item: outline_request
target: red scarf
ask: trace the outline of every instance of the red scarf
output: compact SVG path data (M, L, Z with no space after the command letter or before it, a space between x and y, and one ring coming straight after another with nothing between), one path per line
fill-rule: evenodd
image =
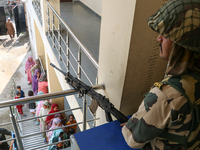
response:
M54 103L53 105L52 103L51 111L47 114L56 113L54 112L59 112L59 110L54 111L54 108L59 106L57 105L59 104ZM46 121L44 122L49 122L53 117L54 119L55 114L53 115L47 116Z

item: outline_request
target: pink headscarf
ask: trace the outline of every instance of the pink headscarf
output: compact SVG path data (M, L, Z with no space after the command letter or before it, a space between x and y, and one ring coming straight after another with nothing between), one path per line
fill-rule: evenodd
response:
M39 116L40 111L43 106L43 100L39 102L37 106L36 112L36 116Z
M58 124L62 121L62 120L58 118L54 118L51 128L48 130L55 129L56 128L55 123ZM51 131L47 132L47 137L50 139L54 132L55 131ZM63 126L63 125L62 124L62 126Z
M43 100L39 102L36 109L36 116L39 116L40 111L43 106L43 101L45 100ZM41 91L36 94L39 95L45 94Z
M33 58L32 56L29 56L27 62L26 60L25 69L26 71L32 67L32 65L35 65L35 61L34 63ZM32 59L32 61L28 61L31 59Z

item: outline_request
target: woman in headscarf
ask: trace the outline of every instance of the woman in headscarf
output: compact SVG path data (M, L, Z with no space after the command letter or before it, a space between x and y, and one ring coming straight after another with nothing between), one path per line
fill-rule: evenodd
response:
M48 85L47 78L45 73L42 73L40 78L38 82L38 91L41 91L45 93L48 93Z
M55 128L63 126L62 121L62 120L58 118L54 118L53 121L51 128L50 127L49 130L55 129ZM54 131L50 131L48 132L47 133L47 141L49 141L49 140L53 134ZM48 129L47 129L47 130L48 130Z
M40 63L39 59L37 59L35 60L35 64L31 69L32 75L34 75L36 69L42 70L40 68Z
M56 137L59 137L61 141L62 140L66 140L67 139L67 135L64 133L62 129L56 129L58 130L54 130L53 134L49 141L49 144L54 143L53 139ZM64 142L64 144L65 146L63 147L67 147L68 146L68 142ZM52 146L49 146L48 149L48 150L52 150L51 149Z
M61 114L55 114L54 119L57 118L61 119L61 121L64 126L66 123L65 119L62 119L63 118ZM53 124L53 120L51 121L47 124L46 123L47 127L47 131L48 130L52 127Z
M51 103L48 101L43 101L43 106L40 111L39 116L47 115L51 109ZM39 130L44 131L46 130L45 119L46 121L46 116L39 118L40 122L41 127L40 125L41 129ZM43 133L43 137L45 138L44 142L46 143L47 142L46 137L46 133Z
M49 146L49 150L59 150L63 149L63 143L59 143L51 146ZM56 143L57 142L62 141L60 137L55 137L52 139L52 143Z
M54 103L53 105L52 103L51 112L50 110L49 114L59 112L59 109L58 104ZM46 125L47 125L54 119L55 114L53 115L47 116L45 123L46 121ZM63 118L62 114L61 116L61 120ZM48 126L48 127L49 127L50 126Z
M43 100L41 101L37 101L36 104L36 117L38 117L41 109L43 106ZM36 94L39 95L45 94L41 91ZM40 123L39 122L39 118L38 121L36 124L39 125Z
M34 63L33 58L32 56L29 56L27 62L26 60L25 68L25 72L27 75L27 80L29 81L28 85L30 85L32 83L32 79L31 68L32 67L35 65L35 61Z
M35 95L37 95L38 91L38 81L40 77L40 71L41 70L37 69L36 68L35 73L32 80L32 86L34 94Z

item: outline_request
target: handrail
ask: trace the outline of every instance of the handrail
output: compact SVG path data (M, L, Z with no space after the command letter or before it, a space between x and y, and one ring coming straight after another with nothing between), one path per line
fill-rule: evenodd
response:
M55 98L60 97L68 96L78 93L78 91L71 89L73 90L66 90L57 92L49 93L41 95L32 96L24 98L16 99L12 100L2 101L0 103L0 108L14 106L14 105L18 105L28 103L39 101L47 99ZM98 89L102 89L105 87L102 84L94 86L94 90L95 88L96 90ZM93 86L91 86L92 87L93 89Z
M65 112L79 109L84 108L82 107L83 106L71 109L60 111L58 112L45 115L38 116L36 117L32 117L25 119L23 119L16 122L23 122L28 120L32 120L32 119L44 117L53 115Z
M53 8L50 4L50 3L46 1L46 2L51 9L58 18L63 24L67 29L68 31L76 42L82 49L83 51L88 57L97 69L99 68L99 66L97 62L90 52L89 51L78 39L69 27L62 19L58 14Z
M73 124L60 127L54 129L42 131L33 133L33 134L22 135L21 138L23 138L35 135L48 132L50 131L54 131L55 130L64 128L69 127L76 125L82 124L84 122L77 122L79 123L75 123ZM92 121L100 119L98 118L94 118L96 119L92 119L85 121L87 122L91 122Z
M67 140L64 140L57 142L49 144L47 144L43 146L34 147L33 149L29 149L29 150L33 150L45 147L57 144L62 143L69 141L71 140L69 139L65 139Z
M1 124L0 125L1 126L12 124L12 122L9 122Z
M17 138L10 138L12 139L2 140L1 143L2 143L14 140Z

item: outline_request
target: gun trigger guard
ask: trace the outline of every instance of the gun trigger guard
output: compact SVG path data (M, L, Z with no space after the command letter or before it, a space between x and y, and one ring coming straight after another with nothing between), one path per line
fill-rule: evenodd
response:
M84 94L80 93L78 95L79 98L83 97Z

